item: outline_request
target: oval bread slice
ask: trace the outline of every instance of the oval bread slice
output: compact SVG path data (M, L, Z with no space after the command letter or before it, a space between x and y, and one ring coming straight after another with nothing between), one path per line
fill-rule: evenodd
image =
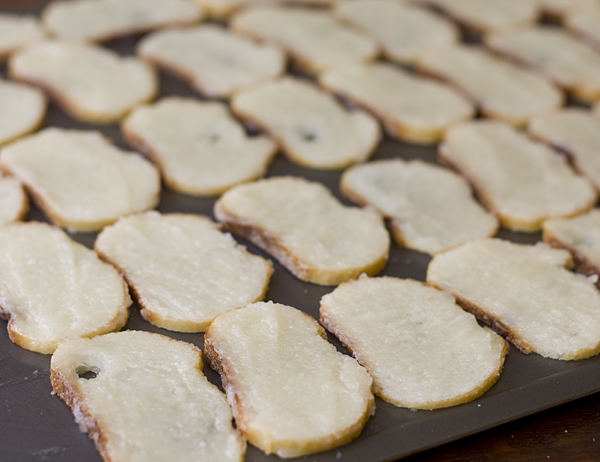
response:
M9 320L8 327L9 336L13 342L26 349L46 354L53 353L59 341L72 337L90 337L120 329L128 319L128 308L131 303L125 282L112 266L100 260L94 252L74 241L63 231L45 223L30 222L10 224L0 228L0 316Z
M94 247L101 257L119 269L136 295L144 319L159 327L182 332L204 332L215 316L222 312L262 300L266 292L273 269L270 262L251 254L237 244L231 236L221 233L215 223L200 215L171 214L165 215L152 211L123 218L113 225L106 228L99 234Z
M583 276L575 274L568 270L573 265L569 252L542 246L522 245L496 239L488 239L467 243L435 256L428 267L427 283L453 294L460 305L507 337L519 349L525 353L535 352L545 357L566 360L576 360L590 357L600 353L600 294L592 282Z
M368 370L374 381L374 393L394 405L417 409L432 409L452 406L473 400L489 389L499 378L509 346L499 335L479 326L475 318L461 309L450 295L417 281L394 278L364 278L342 284L321 299L321 323L350 349L354 357Z
M46 99L43 93L39 89L10 81L0 80L0 145L5 144L17 138L30 133L37 129L42 122L46 113Z
M76 421L82 430L88 433L106 462L157 462L168 461L186 462L209 461L242 462L247 444L231 424L232 416L224 395L202 374L202 353L198 347L160 335L147 332L129 331L100 336L93 339L73 339L61 343L51 360L51 380L54 391L71 407Z
M295 177L273 177L268 179L237 186L228 191L216 202L214 210L215 216L228 230L248 239L275 257L280 263L301 280L324 285L335 285L363 274L373 275L379 272L387 262L389 247L389 236L381 217L375 211L343 206L322 184Z
M347 111L333 96L304 80L287 77L282 79L265 82L237 92L232 99L232 111L240 118L249 120L264 129L280 142L286 155L294 162L307 167L319 169L338 169L368 159L376 148L381 136L379 125L374 118L360 110Z
M327 450L345 444L359 435L367 420L374 411L374 398L371 392L372 378L355 360L336 351L335 347L327 342L325 331L313 318L294 308L270 302L257 303L219 315L208 329L205 338L205 353L212 368L219 371L239 430L250 442L268 454L274 453L283 458L292 458Z
M0 14L0 61L2 61L15 51L21 47L37 40L44 38L45 34L37 18L33 16L26 16L7 14Z

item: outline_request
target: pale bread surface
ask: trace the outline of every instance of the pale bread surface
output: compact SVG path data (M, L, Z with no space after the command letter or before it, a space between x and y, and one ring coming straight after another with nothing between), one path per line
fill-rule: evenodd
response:
M65 41L47 40L26 47L13 54L9 62L9 73L13 79L30 83L40 87L50 94L73 118L83 121L94 123L107 123L119 120L136 105L152 100L158 90L156 76L150 66L135 58L121 56L111 50L92 45Z
M343 1L355 1L353 0L192 0L203 8L207 12L208 16L217 20L226 18L244 8L250 8L271 5L285 4L295 6L313 7L328 8L333 7Z
M151 35L142 40L138 46L138 53L142 58L183 78L202 94L212 97L228 97L234 91L256 83L276 77L284 72L286 61L285 53L277 46L267 43L258 43L248 38L234 34L222 27L214 25L204 25L192 28L165 30Z
M30 43L44 38L45 34L37 18L33 16L26 16L6 14L0 14L0 61L2 61L19 48Z
M70 337L90 337L120 329L128 319L128 308L131 302L125 282L112 266L100 260L93 251L74 241L63 231L45 223L30 222L9 224L0 228L0 315L8 321L9 336L13 342L26 349L46 354L53 353L59 342Z
M451 295L413 280L386 277L364 278L341 284L332 292L322 297L320 309L321 323L347 346L358 361L368 370L374 381L374 393L394 405L416 409L432 409L452 406L473 400L489 389L499 378L509 346L500 336L478 325L475 318L461 309Z
M103 259L111 263L121 271L137 298L143 317L154 325L171 330L183 332L203 332L217 315L228 310L238 308L263 299L273 270L270 262L248 252L236 243L231 236L220 231L217 224L202 215L169 214L162 215L154 211L123 217L115 224L104 229L96 240L94 248Z
M42 122L46 113L46 99L43 93L36 88L26 85L0 79L0 145L5 144L19 137L30 133L36 129Z
M356 102L379 118L389 135L404 141L421 144L433 144L440 140L447 128L455 123L471 119L474 113L474 107L462 94L445 84L415 75L391 65L374 63L329 70L319 75L319 83L328 90Z
M596 0L590 0L590 1L576 7L568 11L565 15L563 23L565 27L588 40L597 47L600 47L600 3Z
M560 18L564 18L568 15L570 11L576 8L580 8L581 6L595 3L598 0L536 0L542 10L548 14L553 17Z
M202 196L218 195L233 186L263 176L276 152L277 146L273 141L265 137L248 137L243 128L230 114L226 106L218 102L203 102L190 98L169 97L161 100L155 104L136 108L122 123L122 130L124 137L129 144L147 155L158 165L168 186L173 189L188 194Z
M462 177L444 168L418 160L406 161L400 159L375 161L353 167L345 171L341 179L340 188L344 195L361 205L370 205L391 220L392 234L399 245L433 255L448 248L467 241L492 236L497 232L498 220L474 200L469 184Z
M346 443L359 435L368 418L374 411L375 404L371 390L372 378L353 358L339 353L326 339L325 331L312 317L292 307L269 302L251 304L246 307L219 315L208 329L205 338L205 352L211 366L220 373L238 428L248 441L268 454L274 453L283 458L290 458L327 450Z
M29 201L24 189L20 182L14 178L0 174L0 227L8 223L19 220L24 219L29 209Z
M265 82L237 92L231 102L232 110L239 118L249 120L264 129L278 140L288 158L294 162L310 168L325 169L340 169L357 162L367 160L375 150L381 138L381 134L378 122L370 115L360 110L346 110L334 97L305 80L287 77L281 79Z
M334 285L359 276L362 272L373 275L380 271L387 261L390 239L381 217L375 211L343 206L322 184L295 177L272 177L268 179L233 187L216 202L214 210L215 216L227 229L248 239L268 252L297 277L303 280L324 285Z
M98 132L70 130L51 127L5 146L0 152L0 168L10 173L21 181L48 217L57 224L74 231L96 231L115 221L121 216L153 208L158 204L160 189L160 177L155 167L138 154L120 150Z
M233 31L278 44L284 48L305 72L316 73L324 70L375 59L380 50L376 41L365 34L338 21L332 13L326 11L276 6L269 7L265 6L244 10L232 17L230 25Z
M213 461L242 462L247 444L231 424L232 416L224 395L202 374L202 352L194 345L149 332L127 331L100 336L93 339L75 339L62 342L51 360L51 380L54 391L69 405L81 430L88 433L106 462L162 462L168 460L182 462ZM79 376L89 371L97 375L89 379Z
M188 0L89 0L67 1L52 1L42 12L42 18L45 28L55 36L70 40L97 42L168 26L193 24L202 18L202 9L193 2Z
M563 157L546 145L532 140L509 125L501 122L480 121L455 126L448 131L440 150L440 157L442 161L452 166L466 177L472 184L482 202L498 216L503 226L516 231L533 232L541 230L542 224L548 218L570 216L587 211L596 202L596 193L590 182L573 171Z
M563 102L563 95L556 87L541 76L491 54L482 49L472 46L458 45L435 50L425 54L418 60L418 68L425 73L434 75L455 85L472 98L486 117L503 120L516 125L525 125L531 117L559 108Z
M497 239L486 239L465 244L435 256L428 267L427 276L428 283L451 293L463 307L501 332L524 353L535 352L545 357L566 360L579 360L596 355L600 350L600 294L591 281L568 270L573 265L569 252L544 246L523 245Z

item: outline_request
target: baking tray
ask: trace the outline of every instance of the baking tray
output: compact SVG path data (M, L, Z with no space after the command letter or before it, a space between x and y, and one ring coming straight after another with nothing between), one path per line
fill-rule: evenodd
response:
M536 354L524 355L511 346L501 377L491 389L475 401L446 409L428 411L397 408L377 398L375 415L370 419L359 438L341 448L298 459L304 461L381 462L395 460L592 393L600 391L600 356L577 362L568 362L546 359ZM79 430L68 407L52 391L49 379L50 356L31 352L15 345L8 338L5 321L0 321L0 462L15 462L60 461L65 462L98 462L102 460L88 436ZM320 298L334 288L301 282L275 261L275 270L266 299L294 306L317 318ZM381 274L424 281L430 259L427 255L392 245L389 262ZM342 202L350 204L339 192L340 172L310 170L294 165L279 155L269 169L268 176L294 175L325 183ZM178 194L163 188L159 208L161 212L199 213L212 217L213 199L204 199ZM436 162L436 150L402 143L385 138L373 159L394 158L418 158L430 162ZM117 125L89 125L74 121L54 105L50 104L45 126L100 130L118 145L126 148ZM152 326L140 317L138 305L134 304L126 328L156 332L203 347L203 334L187 334L171 332ZM161 95L198 96L180 81L161 74ZM0 0L0 12L37 12L44 2L33 0L10 1ZM498 236L517 242L532 243L540 240L540 234L519 234L502 230ZM133 54L137 37L113 41L108 46L124 54ZM276 456L267 456L259 450L249 445L246 458L247 462L263 462L279 460ZM73 238L89 247L93 246L96 234L72 234ZM210 381L221 387L219 376L206 365L204 371ZM46 221L42 213L33 206L26 219ZM241 239L251 252L270 258L265 253L250 243ZM348 353L333 336L329 340L343 352ZM5 67L0 66L0 74L6 75Z

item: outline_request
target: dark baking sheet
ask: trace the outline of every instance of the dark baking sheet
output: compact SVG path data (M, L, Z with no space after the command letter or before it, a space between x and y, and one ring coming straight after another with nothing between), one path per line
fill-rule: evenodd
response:
M600 390L600 357L577 362L567 362L545 359L535 354L524 355L511 346L501 378L488 392L473 402L442 410L420 411L397 408L377 398L377 410L358 439L338 449L298 459L309 461L383 462L394 460L448 442ZM0 321L0 461L13 462L55 461L72 462L101 462L100 458L88 436L80 432L68 407L52 393L49 377L50 357L25 350L13 344L8 338L5 321ZM266 299L297 307L318 319L319 299L334 288L300 282L274 261L275 270ZM424 280L429 256L392 245L389 263L381 274ZM267 176L297 175L326 184L345 203L349 203L339 193L338 184L341 173L311 170L293 165L279 155L270 168ZM160 212L200 213L211 216L214 200L186 196L164 189L159 207ZM435 163L436 151L432 148L421 148L386 139L373 158L418 158ZM93 126L74 121L51 103L45 125L100 130L122 147L126 148L117 125ZM141 318L138 307L134 304L126 328L157 332L203 347L203 334L184 334L171 332L154 327ZM161 95L182 95L198 97L187 86L172 78L161 74ZM0 11L20 12L37 11L43 2L32 0L11 1L0 0ZM109 46L125 54L133 54L136 38L113 41ZM500 237L520 242L537 242L541 236L500 231ZM249 445L246 460L251 462L279 460L276 456L267 457L259 450ZM75 239L91 247L96 234L73 234ZM204 371L211 381L221 386L218 375L206 366ZM46 220L33 206L27 220ZM249 243L241 241L253 252L268 258L266 254ZM346 352L334 337L329 338L340 350ZM6 75L5 68L0 66L0 73Z

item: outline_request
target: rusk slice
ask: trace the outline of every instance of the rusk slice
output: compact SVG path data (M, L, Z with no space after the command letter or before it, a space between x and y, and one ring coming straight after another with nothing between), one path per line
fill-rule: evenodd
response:
M121 216L153 208L158 204L160 189L160 180L158 172L149 162L139 155L120 150L98 132L79 131L56 128L48 128L40 132L12 143L0 150L0 168L14 176L22 182L45 213L56 224L74 231L96 231L115 221Z
M237 184L258 178L264 175L269 164L276 153L277 145L266 137L248 137L243 128L230 114L226 106L218 102L203 102L193 99L170 97L162 100L155 104L136 108L123 122L122 129L124 137L129 144L149 157L158 165L168 186L175 190L188 194L203 196L218 195Z
M333 68L373 60L379 52L377 43L368 36L339 22L331 13L325 11L277 6L265 7L244 10L234 16L231 21L231 26L234 31L280 45L287 50L301 68L307 73L316 73L328 68Z
M593 183L596 189L600 191L600 144L600 118L594 115L590 111L579 108L569 108L558 112L551 113L532 119L529 125L529 132L535 137L567 153L571 157L576 168Z
M51 359L51 380L54 391L71 407L76 421L82 430L88 433L106 462L161 462L165 461L190 462L206 461L243 462L246 442L231 425L232 415L224 395L202 374L202 353L196 346L156 334L136 330L110 334L90 339L75 339L62 342Z
M455 85L471 97L486 117L503 120L516 125L525 125L531 117L559 108L563 102L563 95L555 86L542 77L517 65L495 56L475 46L458 45L435 50L425 54L418 61L418 68L425 73L434 75Z
M324 285L335 285L363 274L374 275L382 269L387 261L389 248L389 236L381 217L372 210L343 206L322 184L295 177L273 177L268 179L237 186L228 191L216 202L214 210L215 216L227 229L248 239L268 252L297 277L302 280Z
M327 89L359 104L379 118L389 135L404 141L422 144L430 144L438 142L451 124L471 119L475 108L463 95L443 83L417 76L390 65L376 63L374 64L355 65L323 72L319 77L320 84Z
M279 47L265 43L257 43L250 39L232 33L221 27L214 25L205 25L192 28L167 30L155 33L143 39L138 47L138 54L146 60L186 80L202 94L212 97L229 97L233 91L249 85L278 76L284 72L286 61L285 54Z
M600 350L600 294L591 281L568 270L573 263L569 252L542 246L522 245L496 239L488 239L468 243L435 256L428 267L427 282L454 295L459 304L483 321L492 325L524 353L534 352L549 358L568 360L582 359L596 355Z
M93 251L74 241L63 231L45 223L30 222L10 224L0 228L0 317L9 319L8 330L10 338L13 342L26 349L47 354L54 352L59 341L72 337L90 337L120 329L128 319L128 308L131 303L125 282L112 266L101 261Z
M278 140L289 159L303 166L320 169L338 169L369 158L375 149L381 137L379 125L374 118L360 110L348 111L331 95L318 88L308 81L287 77L282 79L262 83L236 93L232 100L232 110L240 118L249 120L265 130Z
M564 26L577 34L588 40L597 47L600 48L600 2L595 0L591 0L577 5L577 7L570 9L565 15L563 22Z
M365 367L373 378L373 390L375 394L397 406L419 409L432 409L452 406L473 400L489 389L499 378L509 346L499 335L479 326L475 318L461 309L451 295L413 280L385 277L381 278L362 278L342 284L321 299L321 323L347 346L359 363Z
M587 179L575 174L565 159L555 151L543 144L532 140L509 125L500 122L480 121L455 126L448 131L439 152L441 160L462 173L472 184L482 202L499 217L502 225L515 231L534 232L541 230L542 224L548 218L572 216L590 209L596 201L596 192Z
M498 227L498 220L473 199L470 186L462 177L446 169L417 160L409 161L396 159L376 161L352 167L343 174L340 186L341 191L352 200L362 205L371 205L391 220L392 233L398 245L432 254L467 241L494 235Z
M101 257L119 269L126 279L137 299L144 319L159 327L182 332L204 332L217 314L264 299L273 269L270 262L249 253L242 247L238 246L231 236L221 233L215 223L200 215L169 214L165 215L152 211L123 218L100 233L95 243L95 249Z
M191 24L199 21L202 16L201 7L188 0L80 0L76 1L53 1L42 11L42 18L45 28L56 36L64 39L97 42L168 26Z
M9 61L9 72L13 79L27 82L40 87L46 91L74 118L90 123L106 123L113 122L121 118L136 105L152 100L157 92L157 82L156 77L150 66L134 58L120 56L113 51L95 46L72 42L48 40L31 45L14 54Z
M205 353L211 366L220 372L238 429L250 442L268 454L274 453L283 458L290 458L327 450L344 444L358 436L375 407L371 390L372 378L353 358L339 353L326 339L325 331L313 318L291 307L270 302L254 304L219 315L208 329L205 338Z
M5 176L0 174L0 227L8 223L19 220L24 219L29 209L29 203L28 198L21 183L12 177Z
M356 0L348 2L339 2L334 13L342 19L361 28L381 43L385 57L391 60L407 64L413 64L420 55L426 51L458 42L459 38L459 30L454 24L429 11L398 0Z
M590 46L562 30L548 26L540 26L506 33L492 35L487 38L486 43L491 49L538 71L575 97L585 101L593 101L600 98L600 54Z
M46 99L43 93L36 88L13 82L0 79L0 145L5 144L19 137L30 133L36 129L43 121L46 111Z
M37 19L33 16L24 16L5 14L0 14L0 61L2 61L19 48L32 42L42 39L45 35L43 30Z

